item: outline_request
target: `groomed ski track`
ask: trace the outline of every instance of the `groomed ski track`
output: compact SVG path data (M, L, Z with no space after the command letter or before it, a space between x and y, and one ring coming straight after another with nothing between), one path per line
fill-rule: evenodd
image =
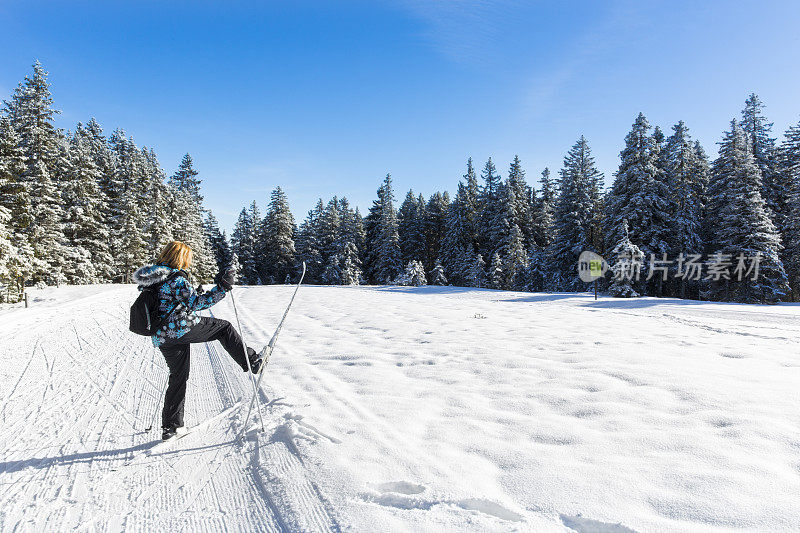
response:
M126 326L131 287L118 287L62 305L29 309L24 321L21 313L6 314L0 344L17 357L15 368L5 368L2 413L3 458L0 464L0 525L3 531L75 530L80 531L340 531L340 526L295 448L285 427L280 400L261 392L266 430L263 434L255 419L243 441L237 438L253 386L216 342L193 346L186 407L186 425L200 427L175 442L160 443L160 415L153 430L145 434L166 378L166 365L147 339L129 334ZM270 337L268 318L261 327L249 316L243 324L246 338L262 340ZM227 299L210 311L227 316L231 299Z

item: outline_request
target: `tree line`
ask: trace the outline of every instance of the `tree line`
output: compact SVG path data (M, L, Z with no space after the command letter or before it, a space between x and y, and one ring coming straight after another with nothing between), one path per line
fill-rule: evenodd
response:
M93 119L77 124L74 131L65 133L54 126L53 120L58 111L54 109L47 74L38 62L33 65L33 73L25 78L4 103L0 119L0 295L4 301L18 301L26 283L44 283L49 285L127 282L133 270L152 259L166 242L175 239L187 242L195 251L197 276L207 280L217 271L205 229L211 215L204 213L197 175L189 155L185 156L176 172L167 179L152 149L138 146L119 128L106 138L100 125Z
M262 218L255 202L241 211L230 244L243 266L242 282L252 284L281 283L295 279L301 260L308 264L308 281L323 284L352 284L429 283L528 291L583 291L589 286L577 276L578 257L585 250L599 253L614 262L619 251L635 250L642 258L642 270L658 269L658 275L618 283L609 276L599 283L615 295L647 295L727 301L767 303L800 298L800 124L790 128L779 145L757 95L748 96L740 120L732 120L719 145L718 157L712 161L681 120L672 127L669 136L639 113L626 137L612 185L604 191L604 176L597 169L587 140L582 135L568 152L556 178L545 167L536 188L528 183L520 158L515 156L504 179L490 157L478 173L471 158L452 198L448 192L436 192L428 198L409 190L397 209L391 176L387 174L365 217L344 198L320 199L299 226L295 226L284 191L273 191L266 216ZM729 271L720 276L686 276L685 264L697 257L707 269L726 261L733 268L737 259L758 257L758 275L739 278Z
M436 192L427 198L410 190L399 204L390 174L385 177L365 215L345 198L320 199L298 226L281 187L272 192L264 216L255 201L242 210L229 239L203 204L198 173L187 153L176 172L167 178L151 148L139 147L119 128L107 137L94 118L67 133L56 128L48 75L38 62L5 103L0 118L0 281L3 299L15 301L26 284L127 282L133 270L153 258L164 243L174 239L185 241L195 250L195 277L209 281L217 269L236 262L242 284L269 284L296 281L301 261L308 265L307 281L322 284L439 284L531 291L582 291L589 287L577 277L578 254L588 249L614 260L615 250L640 250L645 271L663 258L696 255L726 257L759 256L761 263L758 279L688 279L680 276L681 262L670 262L668 277L633 280L622 288L605 278L600 287L622 295L642 294L743 302L772 302L800 298L800 124L789 129L779 144L757 95L749 95L739 120L733 120L720 142L718 156L712 162L681 120L666 134L639 113L626 137L612 185L606 190L586 139L581 136L568 152L556 177L545 167L536 187L528 182L521 160L516 156L503 177L490 157L478 170L470 158L454 194Z

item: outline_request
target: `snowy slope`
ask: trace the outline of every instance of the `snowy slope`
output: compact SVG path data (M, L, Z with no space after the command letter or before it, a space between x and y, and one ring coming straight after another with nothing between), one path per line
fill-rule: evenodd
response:
M798 306L763 307L649 299L625 301L564 294L547 295L452 288L304 287L299 293L265 377L263 434L254 420L244 441L237 440L251 384L216 343L194 347L187 405L187 423L203 427L173 444L156 444L157 430L146 433L166 375L163 361L147 340L127 333L127 309L136 292L131 286L64 287L36 292L32 309L0 309L0 451L0 531L82 530L307 531L793 531L800 522L800 363ZM290 295L291 287L236 288L246 338L259 346L268 339ZM211 310L217 317L234 319L229 297Z

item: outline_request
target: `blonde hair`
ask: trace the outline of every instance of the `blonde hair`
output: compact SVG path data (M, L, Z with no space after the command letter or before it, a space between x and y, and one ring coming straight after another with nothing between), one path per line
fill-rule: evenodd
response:
M176 269L184 270L191 267L193 257L193 253L190 247L184 243L179 241L172 241L164 246L158 257L158 262Z

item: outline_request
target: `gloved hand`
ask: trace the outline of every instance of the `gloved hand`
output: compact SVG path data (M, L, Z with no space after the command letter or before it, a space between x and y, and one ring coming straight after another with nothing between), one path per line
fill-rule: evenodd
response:
M226 292L231 290L235 281L236 275L236 271L230 267L224 270L219 271L215 278L215 283Z

